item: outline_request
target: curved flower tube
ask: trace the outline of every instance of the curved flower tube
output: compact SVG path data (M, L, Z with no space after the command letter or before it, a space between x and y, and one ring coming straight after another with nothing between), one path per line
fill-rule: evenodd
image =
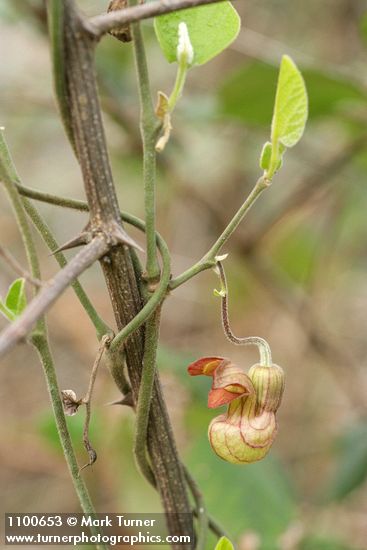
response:
M276 412L280 405L284 388L284 374L282 368L274 364L270 366L254 365L247 374L238 366L225 357L204 357L189 365L188 371L191 376L204 375L213 377L212 386L208 398L208 407L213 408L228 404L227 412L213 419L209 426L208 434L210 443L215 453L221 458L229 462L237 464L251 463L263 459L268 452L275 438L277 430Z

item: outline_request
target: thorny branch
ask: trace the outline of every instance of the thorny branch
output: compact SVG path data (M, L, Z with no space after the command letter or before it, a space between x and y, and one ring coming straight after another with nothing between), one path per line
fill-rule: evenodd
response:
M93 57L95 40L85 29L85 25L71 0L61 3L54 0L49 4L52 16L54 64L58 100L68 134L82 168L84 182L90 210L90 225L110 234L121 228L120 213L117 206L117 199L109 163L94 74L94 61ZM149 419L148 448L158 488L166 512L169 532L178 532L190 535L194 540L193 525L183 472L176 448L158 378L155 376ZM137 261L125 245L121 244L113 247L101 264L105 275L119 331L139 313L144 301L141 291L143 283ZM134 401L138 399L145 342L143 329L137 329L125 343L124 350Z
M108 251L109 246L104 237L96 237L87 245L71 260L67 266L56 274L54 278L47 282L27 307L21 316L6 328L0 335L0 357L8 351L18 342L27 336L34 324L42 316L77 277Z

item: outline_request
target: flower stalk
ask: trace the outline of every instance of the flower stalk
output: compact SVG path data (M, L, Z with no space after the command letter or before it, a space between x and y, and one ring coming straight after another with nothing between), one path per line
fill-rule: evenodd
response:
M258 336L244 337L240 338L234 335L230 325L228 306L228 287L225 272L222 261L217 258L217 267L221 285L221 290L215 294L221 298L221 315L223 330L228 340L236 345L255 345L258 347L260 355L260 364L265 367L272 365L272 358L270 346L266 340Z

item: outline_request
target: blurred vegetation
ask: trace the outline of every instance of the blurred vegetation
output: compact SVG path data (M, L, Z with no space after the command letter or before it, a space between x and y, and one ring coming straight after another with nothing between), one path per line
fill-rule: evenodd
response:
M286 155L284 167L229 244L227 266L231 295L231 316L238 335L260 334L270 341L275 359L287 372L287 389L279 417L279 434L269 457L257 464L239 468L221 461L211 452L205 431L214 413L206 408L208 380L188 379L185 366L200 355L227 355L248 368L257 356L251 349L234 348L224 340L219 321L219 301L211 294L218 281L213 273L204 273L173 293L164 309L159 365L180 451L203 490L209 511L222 523L240 550L367 550L367 524L366 332L367 320L366 246L367 240L367 13L363 0L333 0L300 2L239 0L235 3L244 24L238 40L219 58L190 72L184 96L174 114L172 139L159 161L158 224L172 251L175 275L201 257L251 188L259 172L258 159L263 142L268 139L278 63L283 52L292 55L305 76L310 98L310 120L302 143ZM0 4L0 42L3 62L0 67L0 118L21 177L27 185L78 198L83 197L81 177L58 118L53 95L42 0L3 0ZM77 511L78 507L58 445L39 364L26 346L21 346L4 361L1 370L1 478L3 511ZM85 474L99 511L131 512L159 510L158 498L136 472L131 452L133 415L122 407L103 405L119 397L106 369L99 375L93 409L92 440L100 458ZM141 158L135 76L131 48L108 36L97 48L97 70L108 140L121 207L142 216ZM93 332L70 290L48 315L61 386L83 393L97 346ZM170 91L175 72L160 53L150 21L144 24L153 90ZM70 238L85 221L77 214L41 206L60 241ZM0 241L21 260L23 252L8 203L1 199ZM102 279L97 266L82 277L99 311L113 323ZM81 443L82 417L78 415L68 420L82 463L86 460ZM106 10L105 0L80 0L81 7L90 15ZM14 275L2 261L0 275L0 295L4 296ZM55 272L54 261L40 243L45 277Z

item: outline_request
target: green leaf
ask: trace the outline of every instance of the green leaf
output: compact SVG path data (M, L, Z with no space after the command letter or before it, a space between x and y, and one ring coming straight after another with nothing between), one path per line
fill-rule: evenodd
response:
M240 17L232 5L228 0L217 4L195 7L164 15L155 18L154 23L155 31L160 45L165 56L169 62L174 62L177 60L178 28L180 22L185 22L187 26L191 43L194 50L194 59L193 64L200 65L205 63L220 53L232 43L238 35L240 28Z
M365 422L362 422L350 428L339 441L338 452L339 457L338 464L329 492L330 498L337 500L343 499L353 490L361 485L367 479L367 427Z
M8 319L12 321L20 315L26 307L25 280L24 278L19 278L14 281L9 288L7 295L5 299L5 303L0 300L0 312L4 314Z
M308 104L307 93L304 80L300 72L291 58L285 55L282 59L280 68L273 116L271 136L273 147L279 142L287 147L293 147L300 139L303 134L308 114Z
M233 544L231 543L229 539L224 536L220 538L215 548L215 550L234 550Z
M16 318L22 313L26 306L25 282L25 278L20 278L15 280L9 288L5 301L5 307L13 313Z

